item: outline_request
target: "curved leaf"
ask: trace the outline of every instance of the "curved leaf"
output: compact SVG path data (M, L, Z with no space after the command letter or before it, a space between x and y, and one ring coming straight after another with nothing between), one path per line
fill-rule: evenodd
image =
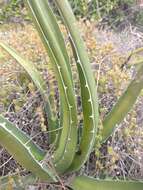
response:
M66 56L65 55L65 47L63 50L63 44L62 47L59 40L62 37L57 37L62 35L59 30L56 31L57 27L55 18L51 11L47 0L41 0L43 1L35 0L26 0L27 3L35 24L39 32L39 33L51 60L52 66L54 70L56 78L57 78L60 95L62 104L61 106L62 112L62 117L61 121L62 121L63 128L59 142L59 145L53 156L55 164L56 169L59 173L63 173L71 164L72 161L75 154L76 147L77 143L77 115L75 99L73 84L71 76L71 71L69 70L70 66ZM55 28L52 26L56 26Z
M23 167L32 172L34 172L32 173L40 178L40 179L50 181L56 181L56 178L52 170L51 170L46 166L45 165L44 161L43 163L42 161L45 155L45 152L44 152L37 146L33 143L27 135L18 128L15 126L1 115L0 116L0 143Z
M84 122L83 131L81 139L80 146L79 150L75 156L74 160L69 170L70 171L76 170L80 168L86 161L93 148L95 141L95 135L97 130L98 120L98 104L97 97L96 86L92 71L91 72L91 67L86 50L84 43L80 35L76 21L71 8L67 0L55 0L55 1L64 21L66 26L67 26L71 41L72 41L73 48L76 55L75 56L80 81L81 89L81 96L82 100L83 116Z
M102 140L103 143L111 134L115 128L117 126L121 123L136 101L140 93L143 88L143 65L141 65L138 69L137 73L135 77L131 82L126 90L115 105L111 111L105 118L103 122Z
M81 177L76 177L73 181L71 186L73 190L142 190L143 188L143 184L142 182L124 181L107 180L99 180L94 178L83 176L79 176Z
M17 52L12 48L5 44L0 42L0 46L12 56L26 71L29 75L37 88L41 94L45 103L44 109L46 113L47 118L49 125L49 130L53 130L55 127L56 123L54 118L53 117L50 104L49 102L49 98L47 92L47 87L45 82L38 71L33 63L28 61L25 59ZM52 138L52 142L54 141L55 137L49 137Z

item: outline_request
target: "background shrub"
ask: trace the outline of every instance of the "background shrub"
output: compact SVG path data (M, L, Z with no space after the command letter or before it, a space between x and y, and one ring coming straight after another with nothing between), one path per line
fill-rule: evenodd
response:
M107 25L111 27L112 28L116 28L118 27L122 29L123 28L128 24L130 23L137 26L141 26L142 25L143 15L142 10L138 1L130 0L123 0L125 1L117 0L68 0L71 4L75 14L78 17L84 17L88 19L94 19L101 22L101 24ZM5 1L3 0L0 4L1 4L0 13L0 18L1 22L4 21L11 21L18 22L22 20L29 20L29 18L26 13L24 7L23 0L9 0ZM53 2L50 0L51 4Z

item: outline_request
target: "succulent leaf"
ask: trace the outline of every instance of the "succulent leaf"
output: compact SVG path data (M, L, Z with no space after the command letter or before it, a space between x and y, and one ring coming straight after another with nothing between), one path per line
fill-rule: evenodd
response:
M119 99L112 109L110 113L106 116L103 122L102 140L104 142L111 134L115 128L117 126L121 123L136 101L143 87L143 65L141 65L138 69L137 73L135 77L131 82L128 87L123 94Z
M74 51L76 55L75 57L77 65L79 75L81 90L82 105L83 111L83 116L84 122L83 131L81 139L79 151L75 156L73 163L69 170L71 171L79 169L86 161L93 148L95 140L95 138L98 122L98 105L96 87L95 81L93 75L88 57L84 43L80 35L76 21L71 8L67 0L55 0L55 1L64 21L66 26L67 26L70 38Z
M108 180L101 180L89 177L83 176L79 176L81 177L76 177L73 181L71 186L73 190L94 190L112 190L110 189L119 190L137 190L142 190L143 188L143 183L138 181L124 181Z
M56 78L57 78L60 95L62 104L61 105L62 113L64 113L60 116L64 117L61 119L63 127L61 134L60 140L59 141L59 145L53 156L55 161L55 166L58 172L61 173L65 171L71 164L72 161L75 154L76 147L77 143L77 115L75 99L73 84L69 62L66 54L62 52L67 50L61 46L59 40L62 37L57 37L62 35L59 29L55 30L59 26L57 26L56 21L49 7L47 0L41 0L43 1L35 0L26 0L28 6L33 18L35 24L39 32L39 33L51 60L52 67L53 67ZM57 27L55 28L53 28L52 24Z
M45 155L45 151L44 153L39 147L35 145L27 135L14 125L6 119L1 115L0 116L0 144L17 160L23 167L32 172L41 179L43 180L56 181L56 178L52 172L42 161Z
M44 110L46 114L49 125L49 130L51 130L55 129L56 122L55 121L55 117L54 119L51 109L51 107L49 102L49 98L47 92L47 88L46 84L44 80L41 76L36 67L32 62L28 61L24 58L15 50L7 45L1 42L0 41L0 46L12 56L26 71L29 75L37 88L41 94L43 98L45 104L44 106ZM52 138L52 142L54 141L55 137L49 137Z

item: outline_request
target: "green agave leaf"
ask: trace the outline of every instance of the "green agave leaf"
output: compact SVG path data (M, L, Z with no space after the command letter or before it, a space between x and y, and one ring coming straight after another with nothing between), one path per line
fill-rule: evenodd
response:
M55 125L56 125L55 119L52 114L51 109L47 92L47 87L44 80L43 79L33 63L28 61L25 59L17 52L12 48L5 44L0 42L0 46L6 51L24 68L31 78L37 88L40 92L42 96L45 103L44 109L46 114L49 125L49 130L51 130L55 129ZM55 138L55 134L53 138L53 136L48 137L51 138L52 138L52 142L53 142Z
M37 146L32 142L28 136L15 126L1 115L0 116L0 143L16 160L25 168L31 172L42 180L56 181L56 176L55 178L54 172L47 167L44 162L42 162L43 159L45 155L45 152L44 152Z
M46 29L47 25L49 26L52 31L53 35L54 33L55 38L58 43L60 49L58 50L61 51L64 57L67 64L68 71L70 75L71 79L72 82L72 75L71 68L69 62L70 61L69 58L66 48L66 47L63 36L62 35L56 19L50 7L49 6L47 1L43 1L41 6L41 8L43 4L44 9L43 7L42 9L43 13L44 16L45 14L45 19L49 20L47 21L49 22L44 22L43 26L45 30L46 31L44 31L47 36L46 30L48 29ZM41 36L41 30L39 29L38 20L36 21L36 17L34 17L34 11L33 13L33 17L35 21L36 25L38 25L37 29L38 29L40 35L42 40L46 47L48 45L45 43L45 39L44 39L42 34ZM59 115L61 115L60 120L60 127L62 127L63 117L62 119L62 114ZM27 0L28 7L35 5L33 3L29 1L29 3ZM57 138L61 138L60 137L61 132L60 131L58 135L59 137ZM60 102L60 107L62 107L62 106ZM55 138L53 138L52 142L53 142ZM61 112L63 111L61 108ZM31 8L30 12L32 10ZM59 101L62 102L62 100Z
M131 82L126 90L115 105L111 111L105 118L103 122L102 140L104 142L111 134L115 128L119 124L120 124L132 107L136 101L136 100L140 94L141 91L143 87L143 65L140 65L140 66L138 69L137 73L135 77Z
M80 146L79 150L75 156L74 160L71 167L70 166L69 171L71 171L79 169L86 161L93 148L95 140L95 135L97 130L98 120L98 104L97 97L96 86L92 71L91 70L90 64L86 50L85 46L78 30L78 26L77 26L75 17L74 16L70 6L67 0L55 0L55 2L61 14L66 26L67 26L71 42L74 50L79 76L81 88L81 93L83 112L83 117L84 121L83 132L80 144Z
M66 50L62 44L61 46L60 39L62 39L60 31L56 22L56 20L49 7L48 1L46 0L38 1L40 0L26 0L29 9L32 15L35 24L38 30L42 40L49 55L51 62L53 68L57 79L62 104L61 105L62 112L61 117L62 124L63 128L61 134L60 140L59 141L59 145L53 156L54 161L56 169L59 173L63 173L71 164L72 161L75 154L76 147L77 143L77 115L75 99L73 84L69 62L67 56Z
M45 23L43 19L42 25L45 30L44 29L45 34L47 31L46 31L49 26L53 34L54 35L59 47L60 47L60 51L61 51L66 61L65 63L66 63L68 68L68 72L70 73L72 79L72 73L71 68L69 62L70 64L70 61L67 51L63 36L60 30L57 19L56 18L53 13L53 12L48 3L48 1L43 1L41 5L41 9L44 16L45 14L45 19L48 21L46 22ZM31 1L30 0L28 1L26 0L30 7L31 6L35 6L35 4ZM39 19L40 19L39 15L37 13L37 22L38 20ZM42 36L42 40L45 45L45 41ZM38 28L37 28L38 30L40 29ZM35 9L36 11L36 6Z
M73 181L71 186L73 190L104 190L142 190L143 188L143 184L142 182L124 181L105 180L99 180L94 178L83 176L79 176L81 177L76 177Z
M12 174L5 176L1 177L0 180L0 188L1 190L5 190L8 189L8 186L10 182L11 179L13 183L12 184L12 189L15 190L25 190L28 185L34 184L35 180L36 182L36 177L32 175L23 176L19 176L21 175L19 174L15 173L17 174Z
M143 51L143 47L139 47L141 48L137 48L134 50L129 52L129 56L130 54L131 56L139 53Z

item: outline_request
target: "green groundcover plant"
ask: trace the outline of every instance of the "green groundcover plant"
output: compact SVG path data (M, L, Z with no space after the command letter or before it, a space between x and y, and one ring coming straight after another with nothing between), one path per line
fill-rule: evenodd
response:
M82 38L81 38L77 23L71 8L67 0L54 0L54 2L61 15L63 21L68 32L72 49L76 64L79 78L82 106L83 125L80 138L78 131L78 119L75 89L70 60L64 41L63 35L60 30L55 16L47 0L25 0L33 19L35 25L38 31L42 41L46 49L50 59L58 85L60 100L60 117L59 122L52 112L51 105L48 95L45 93L47 88L43 78L34 65L34 64L21 57L15 50L4 43L0 42L0 46L12 56L25 69L40 92L44 102L45 102L44 109L48 122L48 130L55 130L55 133L51 133L49 140L54 147L54 152L51 156L47 151L43 150L33 142L31 138L12 123L7 120L4 116L0 115L0 144L26 169L31 172L31 174L22 178L23 184L19 183L19 178L16 174L10 175L14 182L12 187L16 189L24 188L25 185L34 183L37 178L43 182L50 183L60 183L60 175L62 176L77 171L85 164L96 144L97 140L97 132L99 120L97 90L95 78L94 79L86 49ZM114 129L123 119L129 111L135 102L141 91L143 86L143 66L140 66L134 78L131 82L126 90L111 111L106 117L103 122L102 139L101 143L103 143L111 134ZM85 189L86 190L106 190L111 189L118 190L122 189L129 190L139 190L143 189L143 183L136 181L120 181L95 179L91 177L83 176L76 176L67 184L67 188L75 190ZM1 189L5 189L7 185L9 177L1 177ZM47 159L51 158L52 162ZM59 128L63 129L58 131Z

